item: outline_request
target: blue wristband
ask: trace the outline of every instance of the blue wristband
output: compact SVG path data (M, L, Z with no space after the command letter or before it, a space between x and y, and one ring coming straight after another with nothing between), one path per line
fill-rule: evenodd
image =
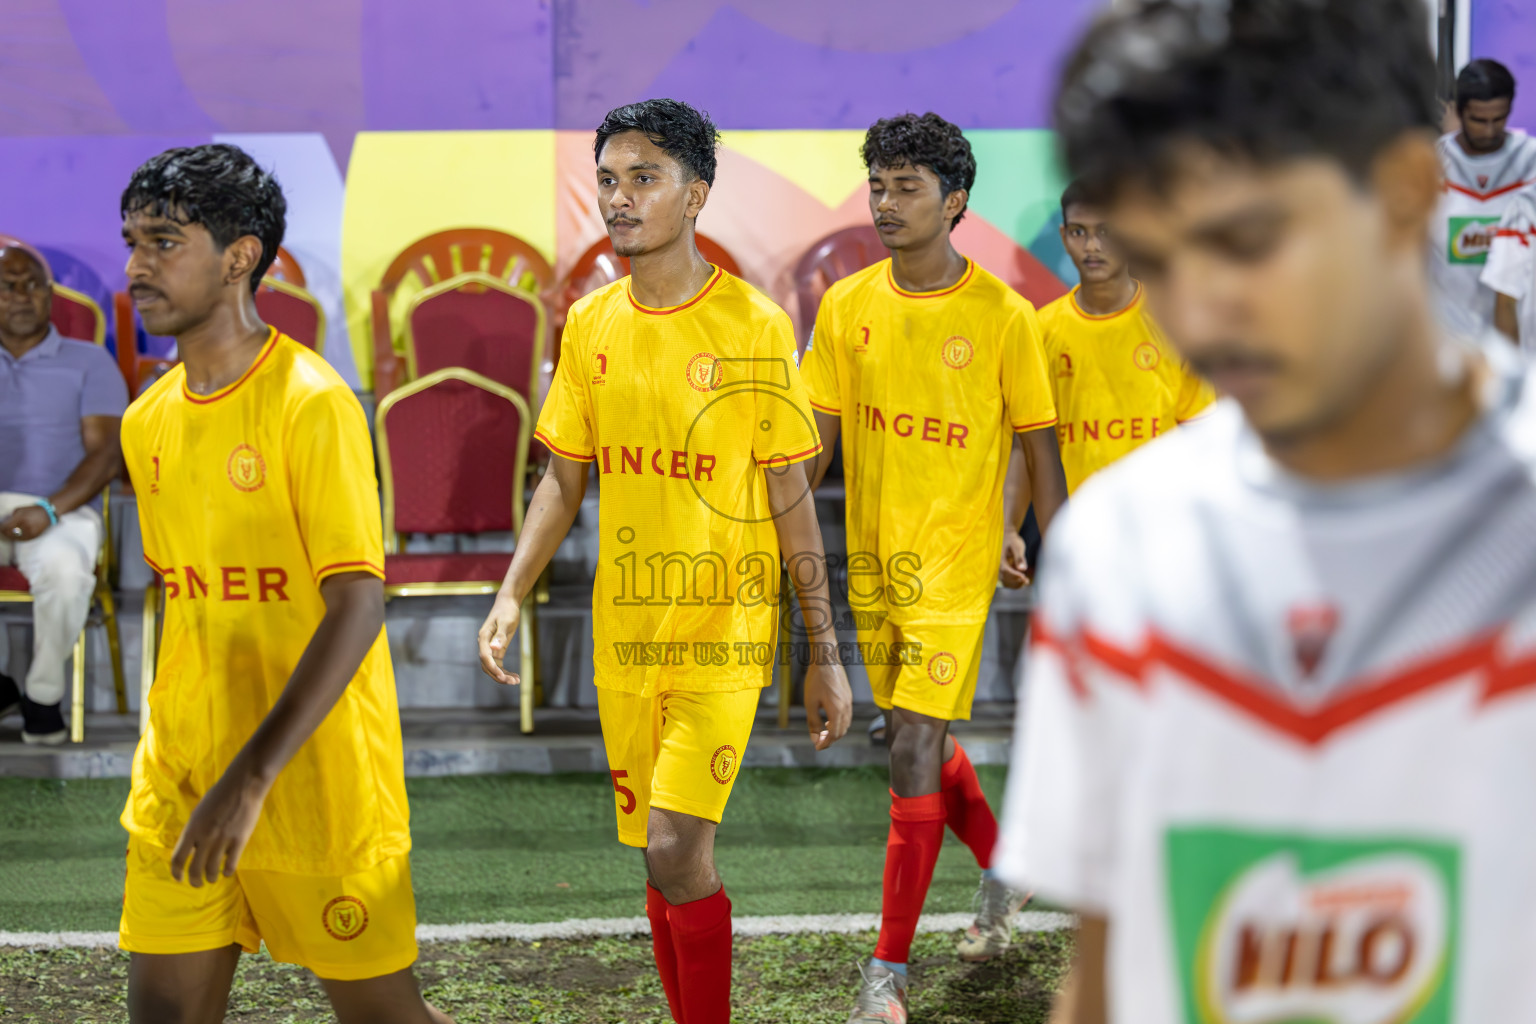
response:
M57 512L52 502L45 497L36 502L36 506L42 508L49 517L51 526L57 526L59 519Z

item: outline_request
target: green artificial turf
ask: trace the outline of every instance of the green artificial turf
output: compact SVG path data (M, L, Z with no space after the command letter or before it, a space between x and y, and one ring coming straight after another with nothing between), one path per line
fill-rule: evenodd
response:
M409 779L414 847L412 866L421 922L442 924L499 921L536 922L588 917L629 917L643 915L643 871L639 853L617 843L610 781L597 773L553 776L513 775ZM717 861L738 915L877 912L889 810L884 769L743 769L718 834ZM125 834L116 821L127 792L127 780L0 780L0 931L116 930L121 903ZM978 874L968 850L948 837L925 910L943 912L968 910ZM1000 799L1005 769L980 765L977 772L995 808Z
M528 942L505 941L425 944L415 969L428 999L463 1024L670 1024L652 960L648 938ZM912 949L910 993L913 1024L1045 1024L1051 995L1064 974L1071 947L1070 932L1024 935L1002 958L983 965L961 965L953 955L953 935L919 935ZM875 934L799 935L736 939L733 978L734 1024L840 1024L846 1019L857 983L854 959L867 955ZM123 1024L128 956L109 950L0 951L0 1019L18 1024ZM231 994L227 1020L244 1024L278 1024L332 1020L323 992L309 973L262 956L243 956Z

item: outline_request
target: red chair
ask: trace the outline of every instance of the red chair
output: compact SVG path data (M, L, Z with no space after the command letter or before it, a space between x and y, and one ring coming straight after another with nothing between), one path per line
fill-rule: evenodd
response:
M544 349L546 314L538 297L486 273L474 272L455 276L414 295L405 313L405 353L411 380L450 367L466 368L514 389L536 413L539 403L532 390Z
M524 240L499 230L483 228L456 228L434 233L412 243L389 265L371 296L372 328L374 352L374 392L379 401L399 384L404 367L395 349L389 309L391 299L406 276L413 276L426 288L465 273L483 273L536 295L554 286L554 272L542 255Z
M492 594L499 588L511 558L506 552L402 553L402 537L415 533L432 535L509 532L517 539L523 526L524 480L533 420L528 405L516 391L471 370L444 368L395 389L378 404L375 419L382 486L386 598L432 595ZM520 696L522 732L531 732L536 680L534 601L531 597L523 606L519 641L522 683Z
M843 229L828 235L812 245L798 261L794 273L798 303L797 334L797 348L802 355L808 342L822 296L834 282L888 257L889 253L874 226L862 225Z
M264 275L264 279L276 279L301 288L306 286L305 276L299 263L284 247L279 246L273 262Z
M326 324L324 311L317 299L300 285L269 275L261 283L254 297L258 313L263 321L323 356Z

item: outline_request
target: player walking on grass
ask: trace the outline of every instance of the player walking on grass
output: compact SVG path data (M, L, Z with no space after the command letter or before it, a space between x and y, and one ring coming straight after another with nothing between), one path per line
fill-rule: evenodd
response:
M1081 182L1074 182L1062 193L1062 242L1080 277L1079 285L1038 312L1058 418L1056 430L1069 495L1092 473L1205 410L1215 398L1209 385L1189 371L1148 313L1142 285L1131 277L1126 261L1114 245L1110 225ZM1000 572L1001 583L1011 588L1021 588L1028 581L1024 539L1019 533L1031 500L1023 460L1014 459L1009 469L1005 506L1008 528Z
M1536 894L1533 778L1536 774L1536 395L1506 343L1450 340L1435 319L1423 251L1438 197L1435 72L1415 0L1243 0L1203 5L1161 0L1108 13L1069 59L1056 110L1068 166L1104 187L1105 209L1158 320L1180 352L1231 401L1093 477L1057 524L1043 561L1016 761L1007 796L997 870L1082 914L1075 969L1054 1020L1074 1024L1221 1021L1411 1022L1449 1024L1536 1020Z
M422 999L410 967L417 955L400 724L383 616L381 525L370 439L361 406L340 377L316 354L260 322L252 296L283 237L286 205L279 185L236 146L208 145L164 152L137 169L122 197L129 291L149 331L175 337L182 361L129 407L122 428L124 454L137 494L146 560L165 581L165 623L147 730L138 747L123 822L130 834L120 945L131 953L128 1008L135 1023L222 1021L239 954L265 945L274 959L303 965L319 976L340 1022L448 1022Z
M1003 533L1003 486L1014 435L1020 434L1043 527L1066 496L1054 431L1056 420L1035 313L1028 301L954 249L949 234L963 216L977 166L960 129L932 113L880 120L868 130L862 153L869 173L871 214L891 257L833 284L823 299L802 365L823 446L812 481L819 484L840 433L844 451L851 603L857 611L875 703L887 711L892 803L879 940L849 1021L899 1024L906 1019L906 962L947 824L971 850L983 870L976 923L958 944L962 958L982 961L1003 952L1011 940L1011 919L1026 897L990 877L996 822L965 752L948 733L950 721L969 718Z
M795 362L792 327L786 315L755 289L703 260L695 243L695 223L714 181L718 132L708 119L686 104L658 98L612 110L598 129L594 146L599 205L617 254L631 258L632 276L583 297L569 312L561 358L535 434L553 453L550 470L536 490L509 571L478 639L482 666L498 682L520 682L500 667L524 599L575 519L593 468L599 479L600 554L593 595L595 677L602 731L614 784L619 840L646 852L648 911L657 966L675 1022L725 1024L730 1014L731 906L714 865L713 842L773 666L781 551L797 587L809 639L823 655L809 666L804 688L809 730L819 750L844 734L852 711L848 684L836 657L822 546L804 467L822 448Z

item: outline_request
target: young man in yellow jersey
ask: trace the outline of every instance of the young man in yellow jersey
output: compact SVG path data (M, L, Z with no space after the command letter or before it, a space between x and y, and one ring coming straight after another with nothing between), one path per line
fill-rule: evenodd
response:
M725 1024L730 1016L731 906L713 862L713 840L748 740L763 687L771 681L781 552L789 565L813 651L804 686L808 725L818 750L846 732L852 710L848 684L836 657L823 551L804 469L821 447L797 367L789 317L754 288L704 261L695 244L695 223L714 182L718 133L706 116L675 100L650 100L612 110L598 129L594 146L599 206L617 254L631 258L632 276L587 295L569 311L559 365L535 434L555 456L532 501L508 574L479 636L481 665L498 682L517 683L501 666L522 602L576 517L592 469L598 476L600 553L593 595L595 679L621 843L645 850L648 912L657 967L675 1022Z
M1010 941L1011 919L1025 895L1008 892L987 873L998 828L966 754L948 733L949 722L969 717L1003 532L1003 486L1015 434L1021 438L1043 526L1067 496L1053 430L1056 418L1035 313L1028 301L954 249L949 235L965 210L976 169L969 144L957 127L930 113L879 120L867 133L862 153L869 173L871 214L892 257L833 284L822 301L802 365L824 447L813 480L820 482L840 433L844 451L851 606L861 613L860 639L876 703L887 712L892 801L880 938L849 1021L899 1024L906 1019L906 961L947 823L970 848L983 870L978 921L959 944L962 957L979 961L999 954Z
M1191 371L1172 348L1146 309L1142 287L1130 274L1128 263L1113 244L1113 233L1104 213L1081 182L1072 182L1062 195L1062 241L1079 275L1080 284L1038 312L1058 416L1056 431L1069 494L1086 478L1150 440L1201 413L1215 398L1210 385ZM1024 586L1033 552L1026 557L1025 540L1018 534L1030 504L1027 476L1019 459L1009 471L1006 505L1009 528L999 577L1006 587Z
M382 533L370 440L363 411L342 379L318 355L260 322L252 296L283 237L286 204L278 184L237 147L218 144L166 151L136 170L121 200L129 292L149 331L176 337L182 361L129 407L122 425L123 450L137 496L146 559L165 581L165 621L146 734L138 745L123 823L130 835L120 942L131 953L128 1010L135 1024L221 1022L239 955L264 943L274 959L305 965L319 977L341 1023L443 1024L448 1018L424 1002L410 968L417 954L398 705L383 622Z

